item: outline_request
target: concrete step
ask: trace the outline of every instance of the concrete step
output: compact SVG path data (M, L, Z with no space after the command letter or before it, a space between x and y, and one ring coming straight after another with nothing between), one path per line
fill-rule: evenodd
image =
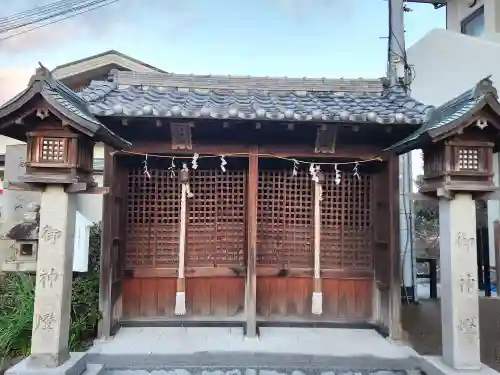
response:
M86 366L86 370L80 375L103 375L107 372L106 371L104 366L100 364L87 364Z
M273 354L251 353L216 353L201 352L188 355L101 355L89 355L87 364L96 363L104 366L103 372L98 375L421 375L420 364L417 358L408 358L394 359L364 356L354 357L318 356L304 355Z
M298 369L284 368L278 369L260 368L205 368L176 368L138 369L105 369L100 375L417 375L415 370L408 371L402 370L397 371L383 370L351 369L320 369L316 368L304 369Z

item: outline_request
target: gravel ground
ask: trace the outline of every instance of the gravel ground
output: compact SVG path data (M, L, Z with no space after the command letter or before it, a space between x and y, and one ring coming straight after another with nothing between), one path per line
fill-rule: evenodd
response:
M440 305L439 301L423 300L417 305L404 305L402 313L403 329L407 332L409 341L417 352L423 355L441 355L441 326ZM500 298L479 298L480 314L481 361L499 372L500 370Z

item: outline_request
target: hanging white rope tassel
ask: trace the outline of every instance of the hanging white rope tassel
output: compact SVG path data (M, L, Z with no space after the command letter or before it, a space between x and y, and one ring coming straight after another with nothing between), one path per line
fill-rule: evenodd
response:
M143 163L143 174L147 176L148 179L151 179L151 177L150 173L148 169L148 155L146 155L144 160Z
M359 180L360 178L358 167L359 167L359 163L357 162L356 162L354 167L353 170L353 176Z
M173 156L171 161L171 165L168 169L169 173L171 178L174 178L175 176L175 170L176 166L175 165L175 156Z
M292 176L294 177L298 176L298 174L299 162L295 159L293 159L293 165Z
M192 169L195 170L198 168L198 164L199 154L197 153L196 152L193 156L191 164L192 164Z
M221 162L220 167L222 171L222 172L226 172L226 167L227 163L225 159L225 156L221 156L220 159Z
M186 313L185 279L185 255L186 233L186 224L187 202L188 193L192 196L189 190L189 171L186 164L184 164L180 174L181 194L180 214L179 237L178 273L177 286L175 305L175 310L174 308L175 315L185 315Z
M334 181L336 185L340 185L341 181L341 173L339 169L337 164L334 165L335 174Z
M320 231L321 219L320 202L322 199L321 173L318 165L314 170L314 189L315 187L314 196L314 279L312 299L312 314L318 315L322 315L322 290L320 268L320 263L321 259L320 254L320 241L321 229Z

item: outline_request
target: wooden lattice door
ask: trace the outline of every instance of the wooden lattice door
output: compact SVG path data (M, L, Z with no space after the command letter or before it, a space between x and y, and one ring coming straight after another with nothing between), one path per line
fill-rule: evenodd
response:
M301 170L293 177L289 170L263 169L259 174L257 253L257 271L259 276L257 286L258 304L257 309L259 314L265 317L286 316L312 317L311 309L312 280L314 261L314 221L313 217L314 185L307 170ZM344 173L340 184L335 184L335 171L326 171L321 204L321 262L324 305L322 318L361 320L369 319L371 315L371 288L373 276L372 191L371 175L365 173L358 178Z
M294 268L312 268L313 215L312 184L311 179L306 171L300 171L297 176L292 177L289 170L260 170L259 177L258 212L257 223L257 266L261 268L289 269Z
M245 261L245 234L246 170L233 170L222 172L219 168L209 170L197 170L191 173L191 190L194 195L188 203L187 250L186 265L192 267L227 267L244 271Z
M321 263L322 269L331 270L342 270L347 273L355 271L364 271L368 273L373 271L373 243L372 220L372 176L368 174L361 174L359 178L350 174L343 174L341 181L337 186L335 182L335 174L327 171L325 178L323 197L321 204Z
M246 170L234 170L223 172L219 168L190 170L190 189L194 196L187 201L187 218L185 263L187 312L191 315L233 315L243 310L245 250L245 232ZM149 168L149 177L144 174L142 168L130 169L128 177L127 232L125 271L135 277L138 290L134 292L139 304L129 315L173 315L178 264L179 234L180 189L178 174L173 174L167 169ZM157 296L151 297L152 292Z

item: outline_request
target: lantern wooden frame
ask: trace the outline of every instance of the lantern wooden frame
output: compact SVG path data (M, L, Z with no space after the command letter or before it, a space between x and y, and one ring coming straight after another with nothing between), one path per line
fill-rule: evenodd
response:
M66 184L71 184L81 182L92 183L93 157L94 142L91 138L81 133L77 133L68 127L62 125L55 124L47 126L39 126L36 130L26 133L27 139L27 150L26 173L22 178L23 182L38 183L56 182Z
M424 159L424 170L423 183L420 189L421 193L433 195L440 189L452 192L491 192L496 189L493 179L493 155L494 143L485 140L469 139L462 137L454 137L433 144L423 149Z

